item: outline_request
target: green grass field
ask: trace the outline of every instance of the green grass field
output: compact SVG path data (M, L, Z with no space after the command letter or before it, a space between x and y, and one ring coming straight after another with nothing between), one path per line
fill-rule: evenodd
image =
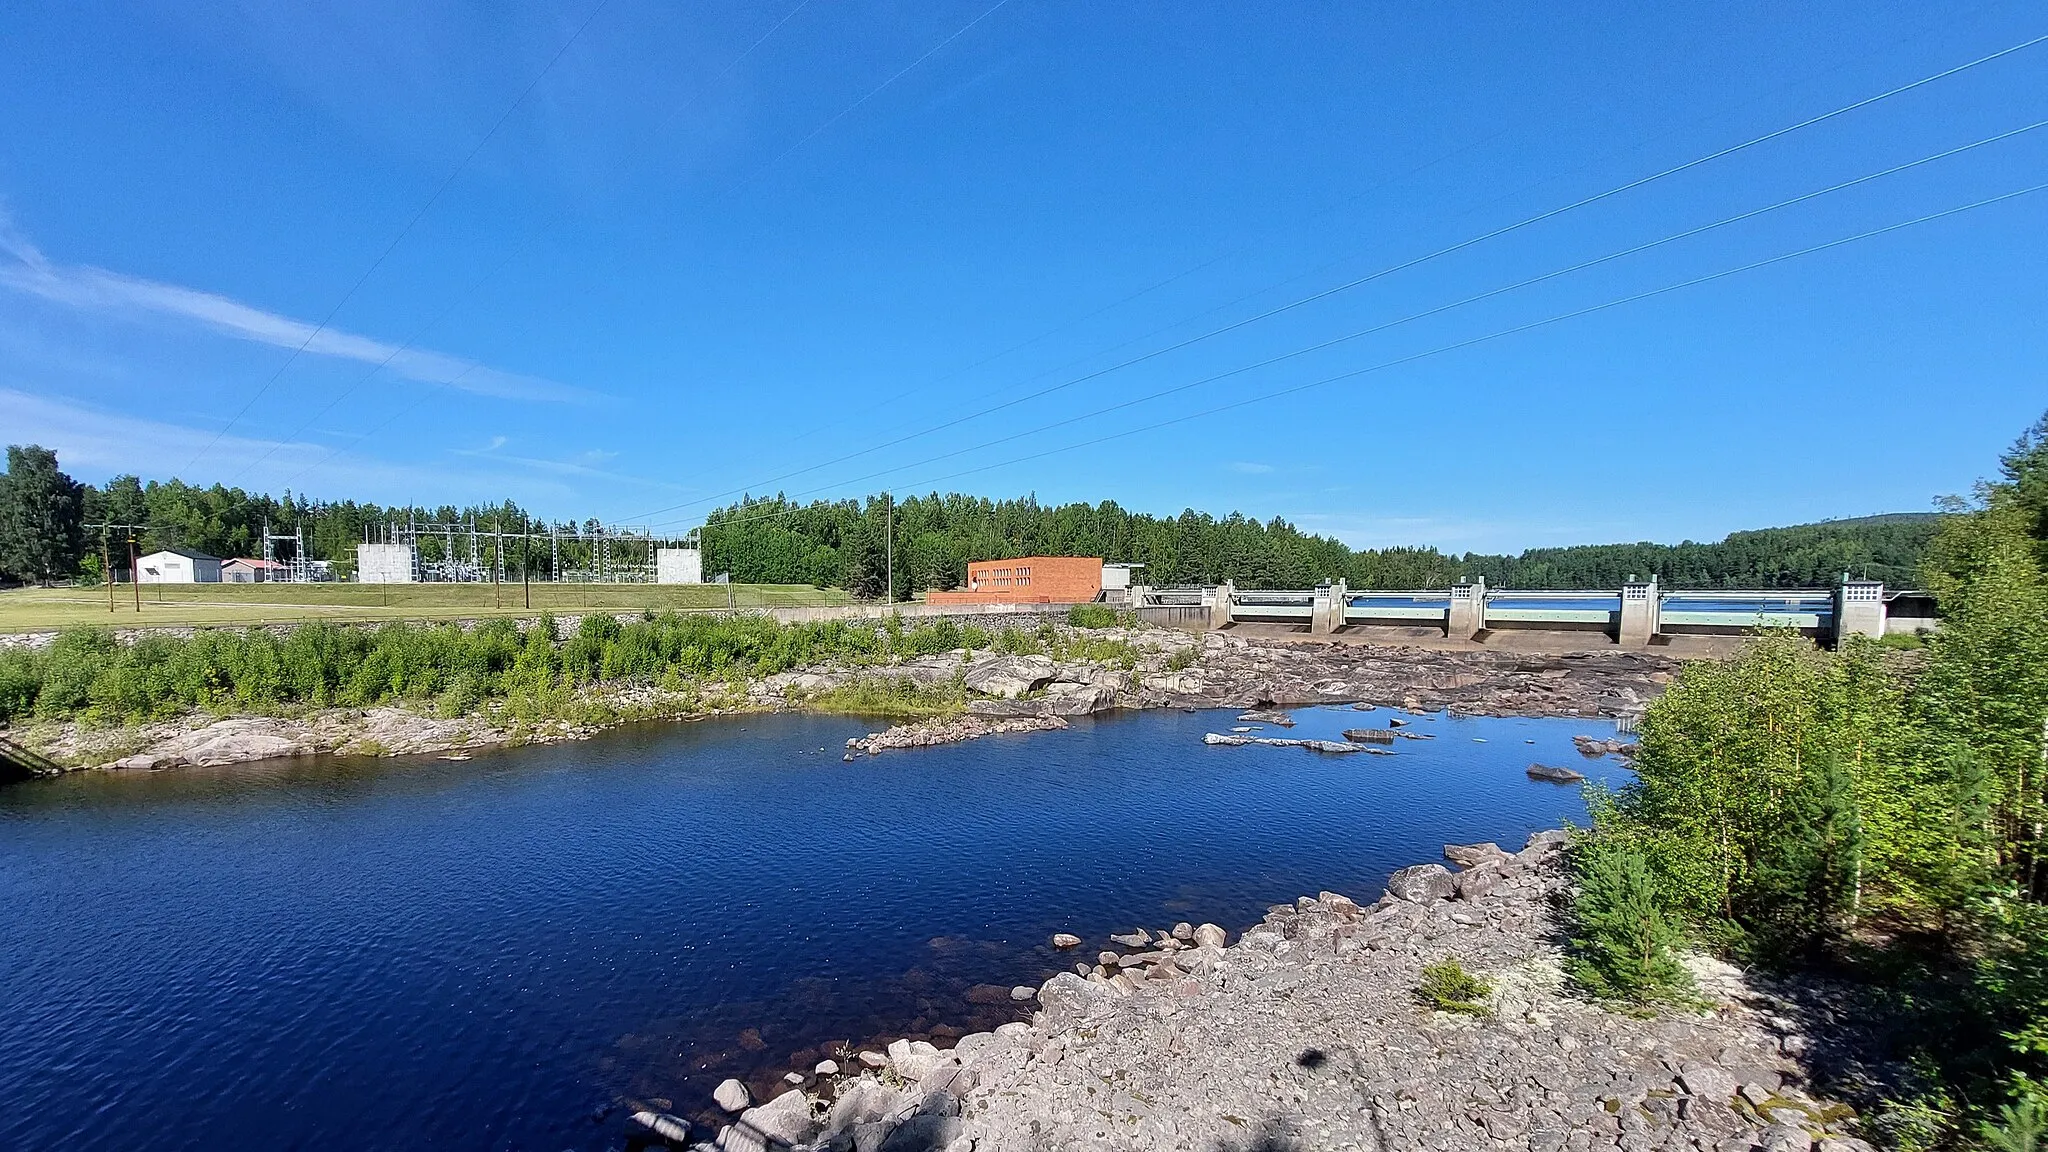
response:
M270 624L322 619L343 621L424 620L532 614L544 610L573 615L589 610L719 610L731 605L741 609L844 604L851 600L843 591L794 585L532 584L530 609L520 584L222 584L202 585L141 585L142 609L137 612L133 585L116 585L111 613L105 587L26 588L0 592L0 632L43 631L81 625L121 627Z

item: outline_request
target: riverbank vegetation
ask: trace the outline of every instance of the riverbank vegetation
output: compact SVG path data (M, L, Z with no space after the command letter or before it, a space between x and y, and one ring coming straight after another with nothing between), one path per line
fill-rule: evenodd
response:
M2036 1147L2048 1129L2048 721L2048 416L2003 457L2001 478L1948 518L1930 548L1925 577L1940 601L1945 623L1920 652L1896 653L1860 641L1826 654L1787 632L1761 634L1732 662L1692 664L1643 719L1635 783L1613 796L1595 796L1593 828L1577 839L1576 975L1597 994L1643 1000L1683 995L1683 976L1671 953L1684 938L1741 961L1782 969L1825 967L1863 981L1899 1021L1896 1056L1916 1074L1876 1123L1896 1148Z
M556 717L579 690L599 685L650 686L690 699L717 692L720 687L824 662L881 667L893 660L969 648L1134 666L1140 653L1124 639L1065 634L1048 623L1032 630L988 630L942 618L906 627L900 618L784 625L760 615L712 616L669 612L623 621L609 614L588 615L566 634L549 615L527 626L501 618L473 626L394 623L371 629L316 622L285 629L201 630L188 636L150 635L124 645L104 628L63 632L46 650L0 649L0 724L20 719L76 719L92 725L146 721L194 710L255 715L293 709L409 702L449 716L467 715L489 702L502 702L516 720ZM813 704L848 711L876 710L889 715L927 715L954 709L965 696L922 691L911 694L863 680Z

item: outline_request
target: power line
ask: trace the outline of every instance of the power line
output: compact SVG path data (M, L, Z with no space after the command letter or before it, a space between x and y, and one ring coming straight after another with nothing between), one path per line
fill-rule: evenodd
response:
M797 150L864 105L875 96L921 65L939 52L985 20L1007 4L1010 0L999 0L997 2L935 45L930 48L910 63L870 90L851 104L826 120L804 137L779 154L775 158L714 197L708 203L715 204L740 187L771 169L783 159ZM805 0L794 8L780 21L751 46L744 53L724 70L728 73L764 42L771 35L806 6L809 0ZM347 442L351 444L358 443L364 438L392 422L399 416L417 407L426 397L437 393L440 388L447 385L439 385L423 394L421 399L394 414L372 429ZM295 480L320 462L333 454L334 449L329 449L327 453L291 478ZM483 280L487 280L511 261L509 256L507 260L503 261L474 286L471 291L480 286ZM469 368L464 371L463 376L479 367L481 362L477 361L472 363ZM451 305L449 309L443 312L443 317L453 310L455 306ZM305 425L300 426L302 431L305 426L310 426L311 420ZM387 357L386 364L393 357ZM367 374L363 379L368 380ZM353 391L353 384L349 391ZM459 297L458 302L463 298ZM329 409L334 405L330 404ZM726 74L722 72L720 76ZM428 327L432 326L431 322Z
M454 298L383 361L364 374L285 439L294 441L305 429L384 368L399 355L408 350L513 262L524 248L516 246ZM670 126L808 6L811 0L801 0L722 68L688 100L671 110L652 134L658 136ZM459 382L483 365L480 358L474 359L458 376L428 388L410 404L398 409L381 422L345 442L350 447L419 407L427 399ZM332 456L339 448L331 447L285 482L291 483ZM569 215L566 210L555 215L529 235L529 239L560 224ZM243 468L244 473L274 453L281 444L274 444L252 463Z
M187 472L217 444L285 373L312 342L325 332L339 313L406 238L453 183L504 126L518 108L554 68L606 7L610 0L599 0L590 13L456 166L443 180L300 345L293 349L286 359L186 466Z
M2048 119L2032 124L1692 228L1554 270L1258 361L978 444L837 482L841 484L857 483L1007 443L1132 407L1319 351L1524 288L1679 241L2018 136L2048 126Z
M1257 248L1257 241L1249 241L1221 252L1083 314L1071 318L969 364L874 402L872 408L886 408L907 398L932 389L1078 325L1115 310L1171 284ZM1273 290L1320 273L1356 257L1353 252L1105 348L1026 378L1018 383L1029 383L1074 367L1097 355L1110 354L1187 323L1230 308ZM1472 141L1398 175L1381 180L1360 191L1336 199L1301 216L1301 222L1319 218L1508 134L1512 128L1503 128L1480 139ZM1560 172L1474 204L1458 213L1458 219L1558 180L1568 173ZM785 444L794 445L836 425L828 420L787 438ZM1630 147L1629 151L1676 134L1676 126ZM1710 113L1686 122L1686 128L1702 124L1713 118ZM1733 107L1747 107L1762 101L1759 95ZM1812 81L1812 77L1780 86L1787 89ZM1569 171L1576 172L1591 166L1587 160ZM1914 38L1928 30L1924 27L1899 42ZM1838 72L1846 65L1838 63L1825 71ZM1624 149L1610 150L1605 157L1619 155ZM1972 15L1982 12L1982 5Z
M775 167L782 161L865 104L1008 4L1011 0L998 1L904 67L868 91L852 103L820 124L810 132L770 160L727 187L706 203L716 204Z
M1196 412L1176 416L1107 435L930 478L901 487L915 488L1097 445L1350 380L1663 295L1753 271L2047 190L2048 183L2038 184L1740 265L1539 319L1305 383L1260 393ZM804 507L793 507L773 513L720 520L718 526L755 522L802 511Z
M648 517L722 499L858 458L1022 404L1189 347L1551 219L1824 122L2048 41L2048 35L2042 35L1702 156L1483 233L1154 350L1066 380L880 443L735 489L659 508L640 515Z
M939 482L1096 445L1319 388L1659 296L1686 289L2047 190L2046 182L1746 264L1656 288L1347 372L1233 401L1206 409L1092 439L922 481L918 485Z

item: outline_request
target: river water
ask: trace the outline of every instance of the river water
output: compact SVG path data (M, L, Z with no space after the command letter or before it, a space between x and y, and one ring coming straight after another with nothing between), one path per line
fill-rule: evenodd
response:
M317 759L158 773L84 773L0 790L0 1149L136 1145L153 1149L622 1148L625 1105L649 1100L698 1113L716 1081L734 1074L760 1085L847 1042L990 1027L1023 1012L973 985L1035 984L1069 962L1045 944L1055 930L1089 937L1183 920L1246 927L1270 904L1326 888L1371 900L1392 868L1437 858L1442 843L1492 839L1514 848L1528 832L1584 816L1578 791L1528 780L1530 762L1567 763L1619 783L1622 768L1576 755L1572 734L1613 735L1600 721L1418 717L1392 756L1326 756L1295 749L1204 747L1200 735L1234 725L1233 713L1159 711L1078 722L1070 731L1002 737L842 764L843 741L872 726L851 718L785 715L630 728L584 742L479 754L469 761ZM1346 726L1385 726L1387 713L1303 709L1291 736L1335 737Z

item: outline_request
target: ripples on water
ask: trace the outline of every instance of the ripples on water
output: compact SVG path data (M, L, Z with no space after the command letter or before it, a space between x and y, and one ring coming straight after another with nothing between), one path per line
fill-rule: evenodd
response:
M1519 839L1584 811L1577 792L1527 780L1531 760L1575 764L1597 779L1623 770L1576 756L1572 733L1612 734L1598 721L1418 718L1393 757L1201 746L1201 733L1229 729L1233 714L1159 711L1077 723L1074 729L840 762L842 743L870 725L844 717L772 716L623 730L592 741L481 754L466 762L317 760L152 774L89 773L0 790L0 1148L45 1149L144 1134L150 1148L605 1148L623 1145L620 1103L655 1099L697 1112L718 1080L736 1074L766 1088L793 1063L809 1065L840 1043L988 1028L1020 1012L966 999L971 985L1035 984L1067 963L1044 943L1057 930L1088 937L1187 920L1245 927L1273 903L1327 888L1371 899L1392 868L1436 858L1443 842ZM1317 708L1285 735L1330 737L1387 716Z

